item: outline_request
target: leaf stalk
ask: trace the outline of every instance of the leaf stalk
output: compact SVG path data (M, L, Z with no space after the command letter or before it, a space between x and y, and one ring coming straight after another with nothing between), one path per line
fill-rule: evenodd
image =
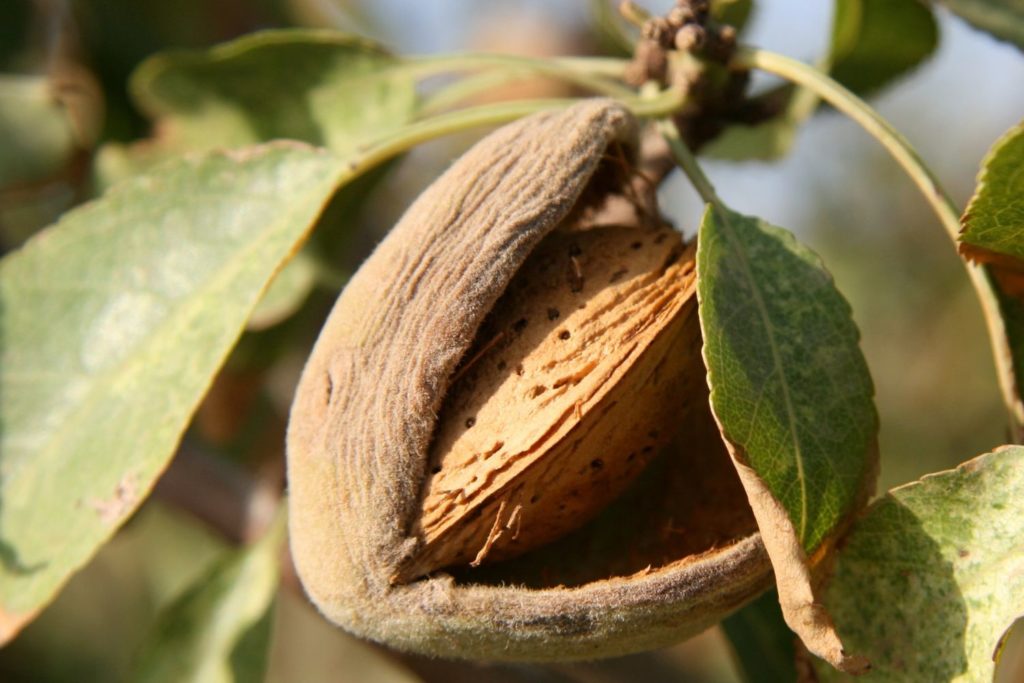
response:
M520 74L525 72L560 79L595 93L618 98L634 97L636 91L621 83L628 61L616 58L588 58L584 57L558 58L536 58L521 56L484 53L455 53L435 56L408 57L398 68L407 70L414 78L424 78L454 72L489 70L511 70Z
M671 154L676 163L688 178L704 202L712 205L719 210L725 208L710 180L703 171L693 154L683 140L676 124L667 118L658 121L659 131L667 142Z
M365 147L356 159L350 163L349 170L353 175L358 175L381 163L418 145L444 136L476 127L502 124L537 112L568 107L579 100L571 99L533 99L472 107L437 115L408 125L398 132L383 138ZM685 96L680 89L668 88L650 97L632 97L618 99L637 116L645 118L664 117L678 110L684 104Z

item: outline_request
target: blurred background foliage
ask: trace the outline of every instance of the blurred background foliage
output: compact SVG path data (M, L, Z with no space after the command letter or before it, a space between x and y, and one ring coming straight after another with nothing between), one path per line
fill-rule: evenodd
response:
M125 681L156 615L235 547L258 537L269 525L284 485L283 434L292 391L310 345L345 278L425 184L475 139L476 135L450 138L419 148L335 202L319 223L314 244L287 274L304 284L280 288L303 295L267 303L218 378L154 496L22 636L0 652L0 681ZM5 0L0 5L0 248L5 253L73 206L100 192L97 161L157 133L129 98L128 77L141 60L164 49L208 46L263 28L298 26L339 29L373 37L402 54L473 50L535 55L615 53L585 2L551 1L253 0ZM1005 420L980 314L954 250L916 190L889 158L849 121L825 111L802 127L789 154L775 163L707 161L706 168L725 199L738 209L792 229L823 256L853 307L877 389L882 459L880 490L959 463L1006 441ZM592 664L542 667L451 664L405 656L349 638L316 615L287 569L273 614L270 681L735 681L740 675L719 628L669 650ZM1018 50L973 30L937 8L942 42L934 57L873 99L876 105L917 147L962 206L972 190L978 164L988 146L1024 112L1024 63ZM831 4L776 0L757 4L744 31L745 41L812 61L828 51ZM685 181L672 175L661 190L664 210L685 233L693 234L701 206ZM568 94L556 83L534 81L509 86L489 98ZM775 82L755 77L754 88L770 88ZM663 11L669 2L649 2L651 11Z

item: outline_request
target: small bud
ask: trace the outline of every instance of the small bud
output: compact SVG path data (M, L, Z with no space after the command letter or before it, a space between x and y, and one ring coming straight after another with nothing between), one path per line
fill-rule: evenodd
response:
M706 29L700 25L694 24L686 24L676 32L674 41L676 49L685 52L694 52L698 51L704 46L706 39Z

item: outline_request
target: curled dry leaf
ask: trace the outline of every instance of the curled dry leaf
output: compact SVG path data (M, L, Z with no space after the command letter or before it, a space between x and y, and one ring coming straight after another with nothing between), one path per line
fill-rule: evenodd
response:
M610 656L665 645L710 626L770 584L770 568L749 507L709 412L695 311L692 249L664 227L594 226L628 190L637 130L629 113L614 102L592 99L563 111L535 115L501 129L476 145L423 193L342 292L308 361L292 409L288 440L291 548L302 584L325 615L353 633L405 649L462 659L545 660Z

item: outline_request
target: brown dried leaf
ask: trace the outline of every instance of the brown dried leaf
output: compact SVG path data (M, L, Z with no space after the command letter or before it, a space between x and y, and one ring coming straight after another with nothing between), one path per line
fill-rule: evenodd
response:
M828 611L815 597L809 561L787 511L756 472L734 456L734 464L746 491L766 549L771 558L783 617L790 629L798 635L806 648L841 671L856 675L867 672L872 665L864 656L846 654Z

